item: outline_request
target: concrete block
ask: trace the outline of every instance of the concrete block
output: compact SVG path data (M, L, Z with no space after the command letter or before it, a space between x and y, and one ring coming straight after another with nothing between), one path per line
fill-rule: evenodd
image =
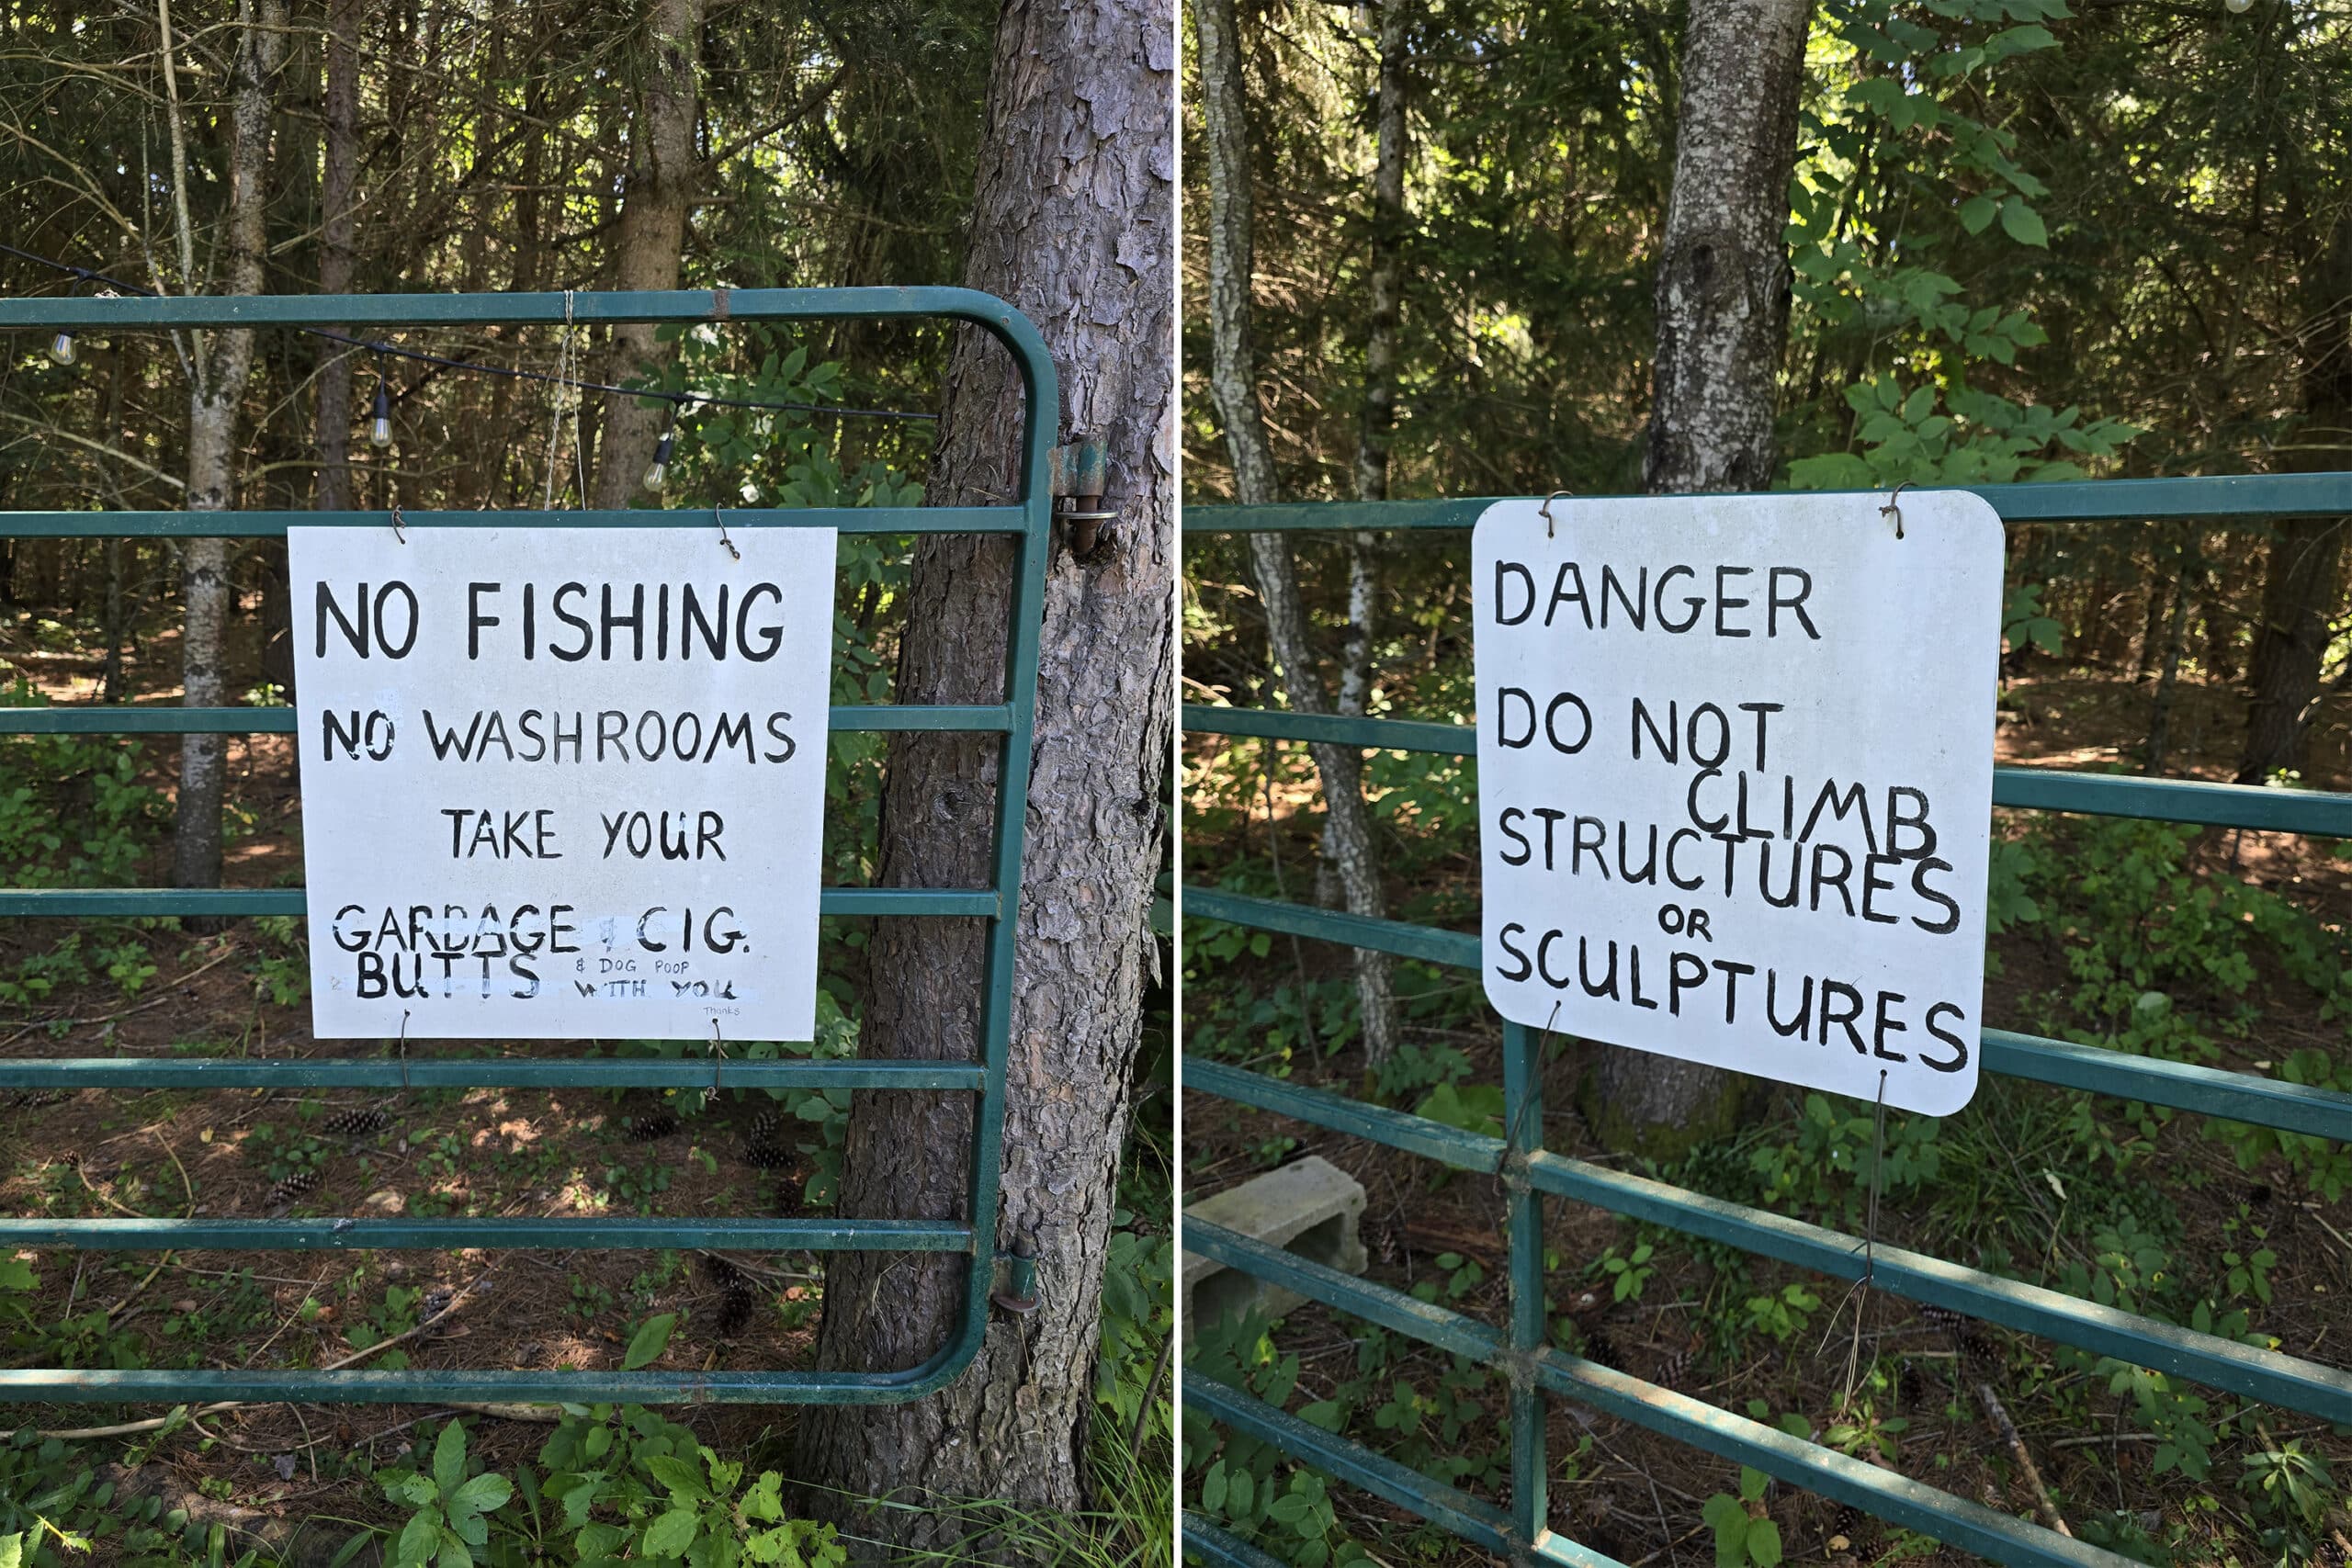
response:
M1354 1179L1319 1156L1309 1156L1187 1206L1185 1213L1344 1272L1361 1274L1368 1263L1359 1227L1366 1200L1363 1189ZM1182 1260L1182 1322L1188 1339L1201 1326L1253 1311L1277 1317L1301 1303L1301 1296L1188 1250Z

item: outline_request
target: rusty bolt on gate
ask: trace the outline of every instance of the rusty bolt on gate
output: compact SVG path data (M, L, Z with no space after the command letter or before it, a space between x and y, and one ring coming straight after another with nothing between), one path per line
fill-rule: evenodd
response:
M1107 486L1107 456L1099 439L1081 435L1070 444L1055 448L1050 464L1052 494L1057 502L1067 501L1068 504L1057 509L1057 515L1069 525L1069 541L1072 556L1083 558L1095 548L1103 524L1116 519L1116 509L1105 509L1102 504Z
M998 1308L1010 1314L1025 1316L1035 1313L1039 1304L1035 1285L1036 1270L1033 1243L1026 1236L1015 1239L1011 1250L998 1253L996 1260L1003 1268L1005 1285L992 1294L991 1300Z

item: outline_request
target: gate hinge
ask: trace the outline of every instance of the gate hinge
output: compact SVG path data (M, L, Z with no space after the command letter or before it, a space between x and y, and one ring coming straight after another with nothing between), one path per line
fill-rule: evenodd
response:
M1051 493L1057 502L1057 515L1070 525L1070 546L1073 555L1084 556L1093 549L1103 524L1116 519L1116 511L1102 506L1107 485L1107 456L1100 440L1081 435L1077 440L1053 449L1049 467Z
M994 1261L1001 1271L1003 1284L992 1295L991 1300L1001 1310L1018 1315L1033 1314L1040 1305L1036 1292L1036 1266L1032 1245L1023 1239L1015 1242L1012 1250L997 1252Z

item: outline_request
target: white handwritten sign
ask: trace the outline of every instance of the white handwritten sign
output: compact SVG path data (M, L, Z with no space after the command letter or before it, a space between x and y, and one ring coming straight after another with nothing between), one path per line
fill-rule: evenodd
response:
M829 529L742 530L734 559L717 536L662 529L419 529L293 528L288 530L315 1034L323 1037L694 1038L804 1040L812 1037L835 538Z
M1859 1097L1901 1108L1945 1115L1968 1102L1977 1080L2003 547L1997 514L1967 492L1905 492L1902 537L1871 495L1555 500L1550 533L1535 501L1503 501L1483 513L1475 533L1476 657L1486 994L1508 1020Z

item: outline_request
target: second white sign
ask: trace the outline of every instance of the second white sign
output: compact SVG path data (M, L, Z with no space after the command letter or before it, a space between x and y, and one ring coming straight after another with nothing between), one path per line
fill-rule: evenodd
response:
M1873 495L1687 497L1552 502L1550 527L1534 501L1503 501L1483 513L1473 538L1485 990L1512 1021L1850 1095L1940 1115L1965 1105L1977 1081L2003 549L1998 515L1966 491L1903 494L1901 538Z

